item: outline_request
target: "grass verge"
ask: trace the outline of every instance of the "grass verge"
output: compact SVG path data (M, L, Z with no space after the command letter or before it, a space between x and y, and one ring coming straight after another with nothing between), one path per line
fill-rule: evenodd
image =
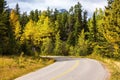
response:
M41 68L53 63L55 61L53 59L45 58L37 58L28 56L24 56L20 55L22 56L0 56L0 80L12 80L18 77L33 71L37 69Z
M110 58L104 58L98 55L91 55L86 57L89 58L95 59L101 62L107 67L110 74L109 80L120 80L120 60L108 59Z

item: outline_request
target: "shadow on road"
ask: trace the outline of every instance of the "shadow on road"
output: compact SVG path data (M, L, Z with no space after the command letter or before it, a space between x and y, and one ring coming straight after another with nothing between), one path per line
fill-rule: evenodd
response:
M78 60L79 58L78 59L76 58L67 57L63 56L49 56L49 57L54 59L58 62L65 61Z

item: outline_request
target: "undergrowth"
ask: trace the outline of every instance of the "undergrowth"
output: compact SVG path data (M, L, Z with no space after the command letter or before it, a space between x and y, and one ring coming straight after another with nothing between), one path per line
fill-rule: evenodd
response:
M45 58L37 57L23 56L23 54L19 55L21 56L0 56L0 80L12 80L18 77L30 72L43 67L48 65L54 62L54 60L53 59Z

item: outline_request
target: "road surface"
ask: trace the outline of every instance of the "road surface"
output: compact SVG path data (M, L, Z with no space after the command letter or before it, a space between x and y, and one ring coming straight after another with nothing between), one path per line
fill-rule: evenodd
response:
M106 80L108 76L108 73L104 67L97 61L92 59L83 58L79 59L81 58L76 58L60 57L54 57L57 61L54 63L46 67L36 71L15 79L16 80Z

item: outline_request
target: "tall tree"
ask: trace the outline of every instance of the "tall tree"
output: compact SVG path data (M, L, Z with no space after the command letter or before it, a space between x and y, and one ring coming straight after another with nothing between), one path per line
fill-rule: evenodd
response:
M13 35L12 39L12 43L14 48L18 48L15 50L14 49L14 53L18 53L20 50L20 44L21 30L21 26L19 21L19 17L16 12L15 10L12 10L10 14L10 25L12 29L12 37Z
M96 13L94 12L93 16L93 20L92 25L93 23L93 34L94 42L97 42L97 34L96 36L97 32L97 26L96 17Z
M17 2L15 9L16 14L19 16L20 16L20 11L19 4Z
M1 42L0 47L0 54L9 54L10 52L8 51L12 49L13 48L9 45L12 45L10 44L10 40L11 34L10 36L11 33L10 32L11 30L9 20L9 10L6 6L6 1L4 0L0 0L0 44Z
M87 14L88 14L86 10L83 12L83 28L85 32L88 32L89 31L87 21Z
M108 2L108 6L106 8L105 12L105 16L103 20L104 20L103 25L102 23L103 27L102 26L103 30L103 34L105 38L109 44L110 45L111 45L109 49L112 53L113 52L114 53L110 56L112 57L114 55L120 55L119 53L120 51L119 49L120 45L119 47L120 43L120 4L119 6L120 0L109 0Z
M21 14L20 21L21 28L22 32L23 32L25 25L28 23L29 19L27 13L28 12L23 12L23 14Z
M74 11L75 13L74 18L75 16L76 24L74 24L78 26L78 31L81 31L83 29L82 26L82 5L78 2L74 7Z
M13 10L12 9L10 16L10 22L13 29L13 31L16 41L18 39L19 41L21 32L21 27L17 13Z
M62 53L62 41L60 40L60 36L59 32L58 32L55 37L55 43L54 54L57 55L61 55Z
M67 37L67 23L68 25L67 21L68 15L67 16L68 12L66 11L62 13L61 16L61 21L60 32L61 40L66 41Z
M85 36L84 29L83 29L80 34L78 40L78 42L76 46L76 52L78 53L75 53L79 56L80 54L81 56L89 54L88 53L88 42L85 38Z
M74 36L74 39L73 37L74 42L74 46L77 42L78 40L79 31L80 33L83 28L82 25L82 7L80 3L78 2L74 7L74 16L75 20L74 29L74 34L73 32Z
M68 39L67 40L68 44L73 45L75 44L73 43L75 43L73 39L74 37L73 32L74 34L74 30L75 18L73 17L74 15L74 8L72 6L69 11L68 19L67 23L68 21L68 27L67 31L68 35Z
M55 7L54 13L53 11L54 15L52 15L53 19L51 20L55 21L57 18L57 16L59 12Z
M39 19L39 13L37 9L36 9L34 15L34 19L36 23Z
M34 22L34 11L32 11L34 10L30 11L29 19L33 20Z

